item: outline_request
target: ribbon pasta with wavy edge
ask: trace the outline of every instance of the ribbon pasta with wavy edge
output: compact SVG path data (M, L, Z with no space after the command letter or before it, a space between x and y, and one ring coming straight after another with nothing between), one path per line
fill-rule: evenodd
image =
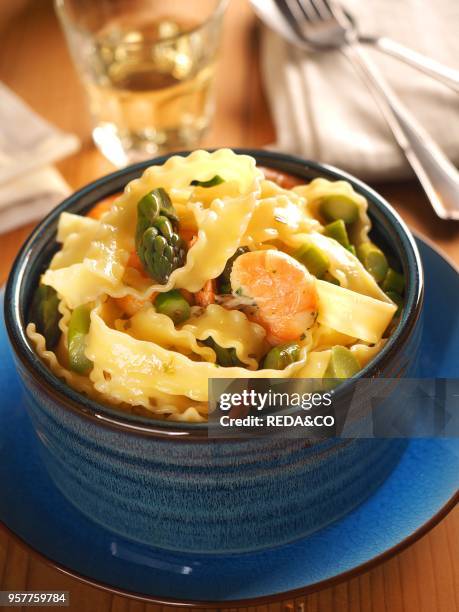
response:
M344 181L333 182L320 178L288 190L265 178L251 157L224 149L215 152L197 151L187 156L172 156L162 166L150 166L141 177L130 182L108 210L93 218L62 212L56 240L61 244L40 282L57 294L60 341L51 351L32 318L26 330L39 355L56 375L78 391L126 410L145 410L153 415L178 421L198 422L207 420L207 387L209 378L322 378L328 374L334 347L345 347L358 368L363 368L383 347L397 307L352 250L368 240L369 223L365 199ZM186 258L160 282L136 255L139 200L163 189L177 218L175 229L187 239ZM352 249L325 234L320 202L329 197L344 198L358 210L354 221L346 226ZM88 312L88 328L79 334L85 344L81 348L89 369L86 373L72 371L68 353L75 323L72 316L81 308ZM314 258L303 260L298 254L302 248ZM327 268L315 277L318 262Z
M116 202L113 210L104 215L95 233L93 223L85 229L80 227L77 234L68 230L58 230L58 236L64 236L62 253L73 252L73 262L62 268L61 262L65 257L58 252L43 277L43 283L52 287L65 299L70 308L96 299L103 294L118 297L129 295L142 298L155 291L163 292L175 287L196 291L200 289L206 280L220 274L229 258L237 248L255 207L261 174L252 158L224 149L212 154L202 151L197 151L186 158L172 157L162 166L151 166L140 179L136 179L127 185L125 192ZM129 252L134 246L136 207L140 198L154 188L186 187L197 175L206 177L214 170L237 182L240 195L214 200L208 208L197 202L189 202L188 207L194 215L199 229L196 242L189 250L185 267L175 270L166 285L150 284L147 289L141 291L123 284L122 279ZM65 224L69 220L60 221Z
M170 395L184 396L199 402L207 401L208 397L208 378L261 378L265 377L276 378L291 378L306 360L304 356L284 370L260 370L253 372L241 367L216 368L214 363L192 360L184 354L166 349L155 343L136 339L129 335L108 327L95 309L91 314L91 325L87 340L86 355L95 363L90 376L96 390L103 395L109 396L117 401L149 407L149 397L157 391Z

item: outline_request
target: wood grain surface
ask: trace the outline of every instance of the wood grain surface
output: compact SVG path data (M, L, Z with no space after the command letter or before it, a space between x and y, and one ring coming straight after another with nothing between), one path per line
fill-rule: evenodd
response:
M58 163L58 168L71 186L76 188L114 169L94 148L90 135L90 122L83 91L70 60L50 0L0 0L0 79L26 100L37 112L61 128L76 133L82 140L82 151ZM298 600L281 602L249 609L258 611L327 612L459 612L459 511L457 507L429 533L407 549L366 573ZM274 140L273 128L261 85L258 61L258 30L256 20L245 0L232 0L226 19L217 90L218 104L214 125L202 145L209 146L265 146ZM172 609L143 603L86 585L52 568L0 530L0 590L70 590L70 609L80 612L149 612ZM412 181L376 185L412 227L430 238L459 265L459 225L442 221L435 216L418 186ZM17 250L32 228L33 224L0 236L0 284L6 279Z

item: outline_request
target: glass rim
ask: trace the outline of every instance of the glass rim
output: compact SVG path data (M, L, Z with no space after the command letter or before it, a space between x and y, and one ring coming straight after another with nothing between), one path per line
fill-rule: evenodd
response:
M141 41L131 41L123 42L122 45L128 46L141 45L147 43L154 45L168 44L172 42L189 36L205 28L222 17L229 3L229 0L216 0L216 5L214 9L206 19L192 28L186 31L160 39L152 39L146 38ZM72 20L70 19L65 7L66 0L54 0L56 11L66 26L72 25Z

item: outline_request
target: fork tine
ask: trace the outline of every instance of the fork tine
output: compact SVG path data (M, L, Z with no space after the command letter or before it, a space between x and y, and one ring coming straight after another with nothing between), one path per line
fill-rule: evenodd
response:
M321 16L322 19L328 19L333 18L337 20L342 27L349 27L349 19L345 12L341 3L335 3L334 0L307 0L314 5L316 9Z
M303 17L312 22L317 20L320 16L315 9L310 0L296 0L299 6L302 13Z
M317 15L312 11L310 6L308 11L300 0L283 0L294 22L299 23L305 19L309 21L313 21L317 19Z
M311 4L321 19L328 19L333 17L334 15L333 9L328 0L305 0ZM299 0L300 2L304 2L304 0Z

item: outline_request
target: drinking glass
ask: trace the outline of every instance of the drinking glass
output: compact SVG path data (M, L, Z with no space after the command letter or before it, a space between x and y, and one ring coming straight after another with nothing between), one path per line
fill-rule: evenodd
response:
M209 126L214 113L215 101L214 84L223 17L228 0L55 0L56 9L64 30L71 53L87 92L93 123L93 138L100 151L114 164L120 167L129 163L146 159L160 152L195 147Z

